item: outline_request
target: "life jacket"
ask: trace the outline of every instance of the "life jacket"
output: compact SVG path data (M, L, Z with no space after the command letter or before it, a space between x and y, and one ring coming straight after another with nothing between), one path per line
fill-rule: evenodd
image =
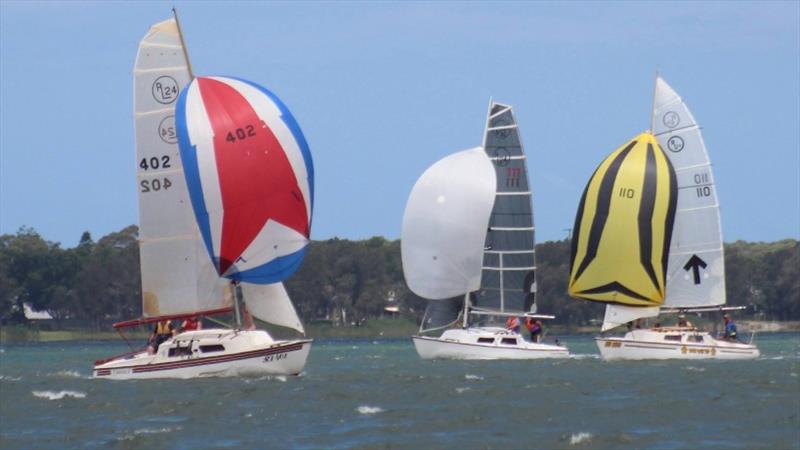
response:
M172 332L171 327L171 323L168 321L164 321L162 322L158 322L156 328L156 334L171 334Z

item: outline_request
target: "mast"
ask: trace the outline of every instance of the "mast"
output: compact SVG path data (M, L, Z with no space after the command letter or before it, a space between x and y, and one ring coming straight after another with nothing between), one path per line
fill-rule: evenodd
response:
M468 292L466 293L465 294L464 300L463 317L463 327L466 328L468 327L468 320L470 304L469 297L470 293Z
M194 76L188 52L183 35L178 16L176 8L173 7L172 9L176 24L177 25L178 33L183 51L186 61L189 74L191 80L194 80Z
M241 287L239 281L232 281L234 297L234 311L236 326L237 330L241 328L242 320L241 322L240 302L242 295Z
M651 117L650 132L655 134L655 121L656 97L657 87L659 76L658 70L656 70L656 74L654 83L651 113Z

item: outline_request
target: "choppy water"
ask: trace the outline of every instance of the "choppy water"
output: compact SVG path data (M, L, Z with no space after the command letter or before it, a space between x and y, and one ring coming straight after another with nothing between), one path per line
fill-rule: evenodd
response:
M325 340L315 342L304 375L297 377L139 381L90 380L92 360L125 350L119 342L32 343L0 346L0 449L58 448L169 448L184 449L229 448L562 448L746 449L759 448L800 449L800 334L764 334L757 340L763 355L759 360L738 362L602 362L589 336L563 337L576 357L568 360L522 362L500 361L419 361L410 340Z

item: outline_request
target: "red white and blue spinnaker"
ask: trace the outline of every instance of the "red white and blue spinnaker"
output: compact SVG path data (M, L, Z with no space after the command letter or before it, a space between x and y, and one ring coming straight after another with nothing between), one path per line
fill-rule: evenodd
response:
M193 208L203 240L220 276L239 281L262 284L280 282L296 271L302 260L309 239L313 204L313 165L308 145L297 123L287 108L274 94L262 87L245 80L221 77L198 77L183 89L176 105L176 123L180 151Z

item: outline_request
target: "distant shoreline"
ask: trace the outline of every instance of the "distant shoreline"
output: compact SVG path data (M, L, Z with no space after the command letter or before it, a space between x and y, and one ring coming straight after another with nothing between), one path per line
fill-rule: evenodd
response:
M373 319L360 326L337 327L329 324L311 323L306 326L307 336L315 339L338 338L355 338L376 339L409 337L417 333L419 327L413 321L405 319ZM123 340L116 331L68 330L49 331L21 326L7 326L0 328L0 343L39 342L56 342L86 340L96 341L103 340ZM743 320L738 322L739 331L749 333L754 331L759 333L800 332L800 321L761 321ZM598 326L581 326L577 327L558 325L547 326L550 335L599 334ZM125 337L132 342L146 342L149 332L140 329L124 333ZM279 330L270 330L276 338L289 337L286 333Z

